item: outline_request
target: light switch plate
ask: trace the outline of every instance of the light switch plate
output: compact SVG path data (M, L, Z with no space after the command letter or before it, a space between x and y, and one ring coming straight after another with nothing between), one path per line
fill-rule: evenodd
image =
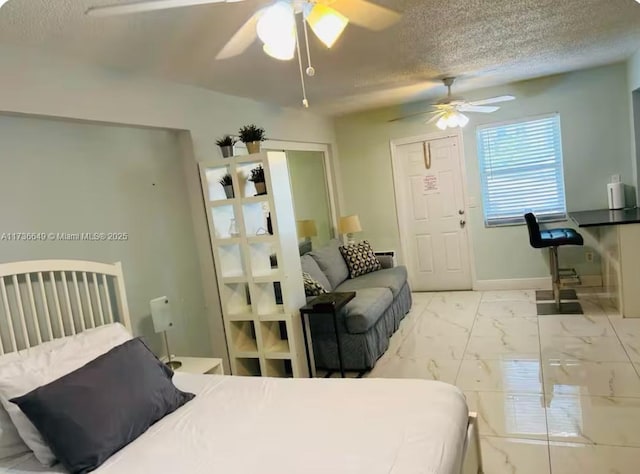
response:
M476 208L478 205L477 198L473 197L470 197L468 201L468 207L471 208Z
M621 182L621 175L619 174L615 174L611 176L611 183L617 183Z

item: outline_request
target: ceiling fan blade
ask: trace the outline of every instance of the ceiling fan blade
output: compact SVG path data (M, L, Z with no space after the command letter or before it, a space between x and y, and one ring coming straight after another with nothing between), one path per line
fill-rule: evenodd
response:
M496 97L480 100L468 102L471 105L485 105L504 102L511 101L516 99L516 97L510 95L507 95L503 96Z
M483 106L467 104L466 105L462 105L457 108L458 111L463 112L486 113L493 113L501 108L497 106Z
M388 120L388 122L395 122L400 121L411 118L424 115L431 114L439 113L439 111L424 111L422 112L416 113L403 116Z
M401 19L401 14L389 9L369 2L365 0L337 0L329 5L344 15L353 23L359 26L376 31L380 31L389 27Z
M147 0L143 1L139 1L123 4L91 7L85 13L86 15L100 17L153 11L201 5L220 3L224 3L232 1L243 1L241 0Z
M250 19L245 22L231 38L217 55L215 60L225 59L237 56L241 54L256 40L257 36L256 27L261 11L254 13Z
M442 117L442 114L435 114L431 119L426 122L426 124L430 124L438 120Z

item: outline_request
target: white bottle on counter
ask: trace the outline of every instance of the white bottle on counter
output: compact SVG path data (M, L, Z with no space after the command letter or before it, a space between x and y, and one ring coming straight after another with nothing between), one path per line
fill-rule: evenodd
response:
M613 183L609 183L607 186L609 209L614 210L619 210L625 208L625 201L624 184L620 182Z

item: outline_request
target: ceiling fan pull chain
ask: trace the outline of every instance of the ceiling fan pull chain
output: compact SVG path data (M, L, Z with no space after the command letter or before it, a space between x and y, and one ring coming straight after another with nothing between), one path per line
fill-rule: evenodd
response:
M306 70L306 74L310 77L313 77L315 74L315 68L311 65L310 50L309 46L308 33L307 22L303 15L303 21L302 19L304 30L305 42L306 46L306 50L308 61L308 66Z
M303 97L302 104L305 108L309 108L309 102L306 95L306 89L304 75L302 60L300 46L298 31L296 26L295 31L296 45L300 76L301 80L302 93ZM304 24L304 18L303 21Z

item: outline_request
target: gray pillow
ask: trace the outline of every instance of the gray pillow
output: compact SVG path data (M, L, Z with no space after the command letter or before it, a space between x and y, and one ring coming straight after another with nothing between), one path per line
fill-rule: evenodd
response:
M301 256L301 263L302 271L308 274L316 281L327 291L331 291L333 287L314 259L308 254Z
M195 395L180 391L173 384L171 378L174 372L157 359L140 339L133 339L115 348L76 370L23 396L12 399L40 432L59 461L70 473L85 473L96 469L113 454L140 436L154 423L192 399Z
M335 288L348 278L349 274L349 270L339 249L341 245L337 240L333 239L325 246L319 249L313 251L308 254L314 259L331 284L331 289Z

